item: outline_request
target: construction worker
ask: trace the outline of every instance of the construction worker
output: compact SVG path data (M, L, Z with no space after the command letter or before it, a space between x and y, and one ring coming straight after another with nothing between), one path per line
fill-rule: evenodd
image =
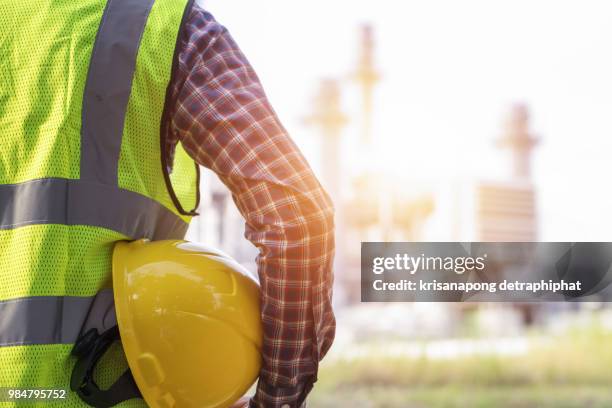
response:
M252 67L225 28L190 0L0 0L0 261L0 387L68 389L74 359L70 354L99 292L110 286L112 250L116 241L141 239L182 239L198 204L196 163L214 171L229 190L246 223L245 235L260 251L257 261L261 290L262 366L255 396L239 400L234 406L271 407L301 407L317 378L318 364L333 342L335 323L332 307L333 207L309 166L277 118ZM62 406L85 406L79 399L68 399ZM142 400L131 400L120 406L142 406ZM282 49L277 58L282 63Z

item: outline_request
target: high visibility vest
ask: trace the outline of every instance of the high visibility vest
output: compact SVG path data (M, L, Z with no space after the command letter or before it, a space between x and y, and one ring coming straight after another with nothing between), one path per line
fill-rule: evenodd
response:
M114 241L143 238L156 239L183 238L197 202L197 167L179 143L170 164L164 147L169 125L168 88L178 64L176 52L180 32L191 7L191 0L0 0L0 387L60 389L67 390L75 359L69 354L89 315L96 295L111 287L111 255ZM111 384L126 368L120 350L110 351L110 361L95 374L101 388ZM80 407L85 405L70 391L61 407ZM141 399L121 403L121 407L145 406ZM13 406L13 402L0 402L0 407ZM34 406L33 399L19 407Z

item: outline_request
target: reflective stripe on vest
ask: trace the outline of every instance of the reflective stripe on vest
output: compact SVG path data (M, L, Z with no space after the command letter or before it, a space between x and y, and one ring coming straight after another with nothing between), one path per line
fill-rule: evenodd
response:
M80 332L85 332L94 327L102 332L116 324L116 319L114 311L112 290L107 290L100 291L96 296L88 297L64 296L42 296L13 299L0 302L0 346L55 344L70 344L75 342ZM31 324L23 325L24 320L28 320Z
M101 227L113 230L129 237L136 238L145 237L153 239L163 239L183 236L188 226L183 220L158 202L142 195L118 187L78 180L49 178L8 185L0 185L0 229L11 229L28 225L45 224L84 225Z
M136 58L141 38L153 0L108 0L93 49L84 93L82 114L80 180L94 181L105 184L117 184L118 176L118 164L121 146L121 137L136 64Z

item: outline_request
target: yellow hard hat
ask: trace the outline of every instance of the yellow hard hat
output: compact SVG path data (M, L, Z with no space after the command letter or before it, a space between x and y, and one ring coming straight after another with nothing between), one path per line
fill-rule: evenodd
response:
M217 250L185 241L140 241L120 242L115 245L113 256L113 290L120 336L130 369L138 387L147 404L152 408L215 407L227 407L245 393L254 382L260 369L262 338L259 302L259 286L255 277L228 256Z

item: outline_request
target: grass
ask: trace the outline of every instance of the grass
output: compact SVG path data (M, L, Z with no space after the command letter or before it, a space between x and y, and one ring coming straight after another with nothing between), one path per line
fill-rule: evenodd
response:
M560 337L541 338L537 342L535 335L528 353L516 356L475 356L450 359L436 359L403 357L395 358L373 355L347 360L336 358L322 364L319 373L319 380L309 400L311 407L349 406L354 407L403 407L407 408L470 407L482 408L497 407L503 408L542 407L612 407L612 334L606 331L594 329L570 332Z
M494 386L490 387L460 387L454 386L405 388L382 386L370 386L357 389L341 388L332 393L325 393L315 389L309 400L309 407L322 408L340 407L371 408L490 408L606 408L612 407L612 396L609 387L575 387L569 386L551 387L531 386L509 387Z

